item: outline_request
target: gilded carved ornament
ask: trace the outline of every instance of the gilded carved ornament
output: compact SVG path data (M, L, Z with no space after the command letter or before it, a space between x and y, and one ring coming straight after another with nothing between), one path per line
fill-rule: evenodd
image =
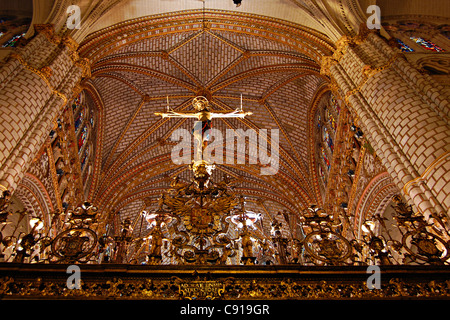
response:
M90 77L91 75L89 59L83 58L80 59L77 52L78 44L72 38L68 37L62 38L54 34L54 30L53 25L47 24L34 25L36 33L42 34L51 42L58 45L65 45L68 49L68 53L71 59L82 71L82 77ZM46 84L52 92L63 100L65 106L69 99L62 93L55 89L50 82L50 79L53 73L52 68L48 65L42 67L38 69L27 62L20 54L14 52L10 54L10 58L18 60L23 67L39 76Z
M0 293L4 298L29 297L44 297L48 298L63 297L82 299L100 298L129 299L165 299L176 300L180 299L211 300L215 299L226 300L237 300L260 299L271 300L292 299L296 300L325 299L375 299L398 298L413 298L448 297L450 293L450 281L425 281L415 282L397 278L392 278L381 285L381 289L370 290L363 281L348 283L344 282L340 283L329 281L306 282L299 280L295 281L289 278L274 280L257 278L241 279L231 277L215 279L182 279L176 276L170 278L138 279L129 280L118 278L111 278L110 280L82 281L80 290L67 290L65 281L50 280L39 278L34 281L28 281L10 276L0 277Z
M321 69L321 74L330 75L330 68L334 65L338 63L347 52L349 45L354 44L355 44L354 39L347 36L342 36L336 43L336 48L334 52L331 56L323 56L322 58Z
M60 36L55 35L54 29L54 25L52 24L34 24L33 26L36 33L38 34L42 34L51 42L58 45L61 40Z
M14 52L9 57L18 60L21 65L26 69L34 73L40 77L46 84L52 92L52 93L56 95L62 99L64 105L66 104L68 100L66 96L62 93L55 89L54 89L49 80L52 74L52 70L50 66L45 66L39 69L36 68L27 63L24 58L18 54Z
M373 32L368 29L363 23L360 27L360 31L358 35L351 37L345 35L338 39L336 43L336 48L332 56L323 56L322 59L321 70L321 74L330 76L330 67L336 64L339 63L343 56L347 53L349 46L355 46L359 45L364 41L365 41L369 34Z

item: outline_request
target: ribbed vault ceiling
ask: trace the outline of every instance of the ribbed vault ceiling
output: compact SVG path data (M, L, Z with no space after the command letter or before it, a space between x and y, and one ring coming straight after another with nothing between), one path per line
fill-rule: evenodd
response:
M171 178L178 175L184 180L189 180L192 174L187 165L175 165L169 156L174 144L170 138L173 130L180 128L192 130L193 119L162 119L153 113L164 111L167 97L174 110L192 110L191 101L197 95L207 96L214 110L233 110L239 106L242 93L244 110L254 114L244 119L213 119L213 127L225 133L225 129L280 129L279 172L275 175L260 175L261 164L217 165L212 178L219 181L224 174L241 179L236 190L248 198L248 204L269 217L268 222L281 210L298 212L307 205L320 202L312 177L316 172L310 168L309 111L317 91L327 83L320 73L319 61L322 55L331 53L332 47L323 35L301 27L249 15L238 15L215 11L192 11L147 18L114 26L91 35L80 45L80 55L90 59L92 77L83 83L90 100L99 110L99 156L89 197L97 205L107 211L121 211L121 215L136 218L140 211L154 207L158 196L168 187Z

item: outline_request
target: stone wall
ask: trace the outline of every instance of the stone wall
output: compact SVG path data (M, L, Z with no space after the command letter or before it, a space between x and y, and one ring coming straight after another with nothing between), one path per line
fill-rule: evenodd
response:
M73 88L79 81L84 71L86 71L84 60L80 60L75 51L77 45L68 38L62 38L55 35L51 25L35 25L37 34L25 47L16 49L12 52L7 61L0 70L0 142L0 185L4 188L14 191L36 155L46 140L62 108L73 95Z
M405 196L423 213L443 215L447 214L450 207L450 190L448 186L450 179L449 165L447 160L450 156L450 138L448 120L449 111L448 98L445 93L438 90L439 86L429 77L421 74L407 62L399 51L390 47L387 43L374 33L352 38L342 38L338 43L338 48L333 56L324 59L323 72L328 70L340 93L359 118L359 122L369 141L379 156L398 188L403 190Z

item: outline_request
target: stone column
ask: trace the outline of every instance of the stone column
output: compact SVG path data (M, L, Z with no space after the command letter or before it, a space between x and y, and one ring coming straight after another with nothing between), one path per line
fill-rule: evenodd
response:
M62 108L73 95L72 90L80 80L84 72L88 72L87 62L79 59L76 50L77 44L69 38L62 38L55 35L51 25L34 25L37 35L24 47L15 50L0 70L0 187L14 191L36 154L45 142Z
M413 203L419 211L427 215L448 215L450 203L450 128L448 121L450 112L449 99L439 85L428 76L421 74L405 60L402 53L392 48L373 32L356 38L343 38L337 42L338 48L332 57L323 58L322 72L330 75L332 81L358 118L366 137L382 160L384 165L397 185L404 193L405 197Z

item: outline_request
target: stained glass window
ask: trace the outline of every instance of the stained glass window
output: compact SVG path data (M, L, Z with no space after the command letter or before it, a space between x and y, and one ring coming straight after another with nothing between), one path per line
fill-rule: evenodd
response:
M321 124L321 117L319 114L318 119L317 126L320 130Z
M84 168L88 158L89 154L89 146L87 146L84 152L83 156L81 160L81 170L82 172Z
M326 113L329 124L330 124L334 131L336 131L337 125L336 121L332 113L327 109L326 108Z
M335 95L331 95L331 104L338 115L339 115L340 111L340 106L338 102L334 96Z
M85 143L87 138L88 130L87 126L85 125L83 128L78 140L78 146L80 152L82 148Z
M21 33L23 34L16 35L5 43L4 42L3 47L15 47L17 42L21 37L25 36L25 33Z
M81 93L80 96L79 96L73 100L72 107L73 112L74 112L80 107L81 103Z
M321 147L321 151L322 157L326 166L327 166L327 170L331 169L330 168L330 163L327 156L325 151L323 147Z
M334 150L334 145L331 137L326 127L323 127L323 136L324 140L327 144L331 151L332 153Z
M446 51L435 44L430 41L424 39L420 37L411 36L410 39L411 39L424 48L428 50L434 51L437 52L443 52Z
M396 40L400 46L400 50L403 52L414 52L414 50L405 44L402 40L398 39L396 39Z
M75 131L78 132L78 130L80 127L80 126L83 122L83 120L84 110L81 110L78 115L74 122Z

